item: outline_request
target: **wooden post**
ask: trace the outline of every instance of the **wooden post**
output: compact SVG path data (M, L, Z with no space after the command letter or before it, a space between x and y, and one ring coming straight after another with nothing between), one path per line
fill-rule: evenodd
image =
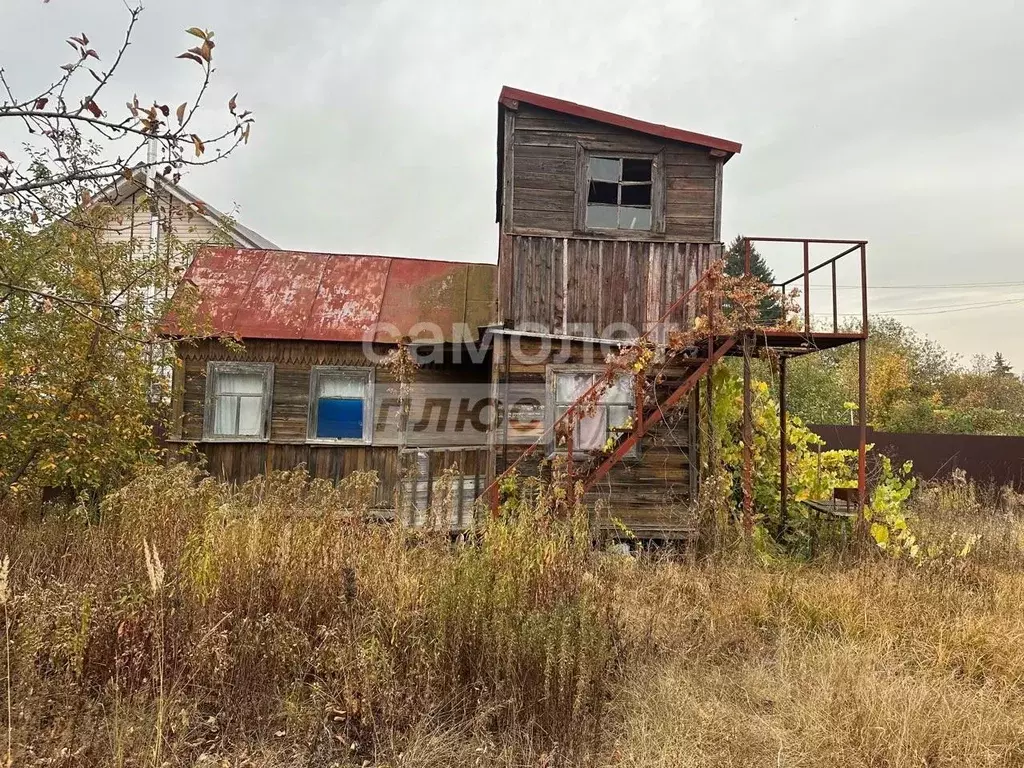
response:
M715 459L714 448L713 400L713 367L710 367L706 377L706 389L705 406L707 426L707 443L706 460L707 474L710 475L714 473L714 463Z
M568 432L566 441L567 447L567 460L566 464L567 484L567 502L570 509L574 503L574 460L573 456L575 423L575 413L570 418L569 422L570 428Z
M748 539L752 536L753 526L753 489L752 485L753 463L752 442L753 444L751 375L752 335L748 332L744 332L743 341L743 380L742 451L743 462L742 477L743 503L743 517L742 521L745 535Z

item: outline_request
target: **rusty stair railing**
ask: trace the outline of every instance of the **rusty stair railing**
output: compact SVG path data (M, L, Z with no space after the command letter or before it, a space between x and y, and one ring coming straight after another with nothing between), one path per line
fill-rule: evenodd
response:
M610 382L614 372L609 369L572 403L561 416L557 419L509 466L492 481L480 496L488 499L492 513L496 513L500 502L499 493L501 482L515 471L518 466L542 445L546 444L552 435L557 435L559 429L575 417L580 407ZM670 306L655 323L639 337L631 342L634 347L648 340L655 328L659 327L689 299L699 287L710 281L715 269L715 262L712 262L695 282L688 287ZM570 486L574 485L572 466L572 431L570 428L567 442L569 478ZM709 330L708 352L710 357L714 343L714 327ZM721 354L714 359L719 359Z
M733 335L726 338L721 344L714 348L709 357L705 358L664 401L657 402L649 415L637 409L637 422L630 432L620 439L615 449L605 458L603 462L590 472L583 481L584 494L609 473L613 467L623 460L636 444L651 428L664 419L666 412L674 407L688 395L713 366L735 346L737 338Z

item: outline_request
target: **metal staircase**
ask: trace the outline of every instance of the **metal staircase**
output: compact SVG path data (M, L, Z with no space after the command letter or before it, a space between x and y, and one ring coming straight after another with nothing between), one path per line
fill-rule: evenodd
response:
M637 416L632 430L622 435L613 451L596 467L586 475L582 481L583 493L587 492L598 482L607 475L609 471L626 457L637 443L651 428L664 419L668 412L685 399L712 367L717 362L736 346L737 340L733 335L727 337L716 346L714 338L709 336L708 343L709 353L689 374L679 386L665 399L648 408L637 408Z
M696 350L705 352L703 356L687 357L685 362L693 367L681 384L665 399L648 407L642 396L643 388L638 385L634 388L638 395L631 429L621 434L612 450L596 467L590 468L581 476L584 493L608 474L611 469L625 458L640 439L686 397L717 362L735 347L737 340L734 336L716 338L712 311L709 315L710 323L706 336L697 343ZM499 504L499 489L502 481L516 470L517 466L548 442L553 435L566 434L567 474L570 500L574 498L576 483L580 478L575 471L575 460L572 437L574 420L612 380L614 372L609 370L574 401L558 419L508 467L494 479L481 496L487 498L493 513L497 511ZM634 341L632 346L637 347L647 344L658 329L702 287L711 292L715 291L714 276L719 273L714 264L709 266L701 275L642 336Z

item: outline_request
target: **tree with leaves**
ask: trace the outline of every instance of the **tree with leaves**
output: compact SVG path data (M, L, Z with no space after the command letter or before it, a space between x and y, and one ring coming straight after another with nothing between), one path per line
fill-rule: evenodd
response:
M161 398L152 396L164 380L159 370L172 364L172 350L154 335L154 320L163 307L143 300L143 288L168 285L174 278L163 259L133 252L132 243L107 243L101 228L114 209L97 206L81 218L82 227L60 221L38 231L23 217L7 216L0 220L0 263L22 288L0 290L0 502L45 487L100 491L112 487L140 461L154 457L153 426L161 420Z
M74 34L66 39L75 57L57 67L53 81L17 94L5 69L0 68L0 122L22 126L24 147L0 147L0 215L24 212L34 224L43 225L58 219L112 187L115 181L149 169L176 182L183 169L215 163L248 141L253 120L250 111L239 110L234 96L218 118L203 106L214 71L214 33L195 26L185 30L194 44L177 57L196 67L196 85L180 100L135 96L119 109L106 102L110 88L127 86L118 81L143 8L129 6L124 38L118 50L107 56L92 48L87 33Z
M724 274L733 277L742 277L746 272L746 251L743 236L737 236L726 249L724 255ZM783 319L783 308L777 296L769 295L763 298L760 303L760 315L757 322L766 325L774 325ZM774 284L775 278L773 273L755 246L750 244L750 274L759 281L770 286Z
M107 108L104 92L124 66L125 56L142 9L130 9L124 41L106 68L84 32L67 39L77 58L59 68L62 74L27 98L14 94L8 75L0 70L0 119L23 126L26 146L20 153L0 147L0 505L46 487L100 492L117 484L138 462L155 457L154 427L163 417L158 389L166 383L165 371L173 362L173 350L158 336L156 327L167 302L153 299L171 294L178 276L167 259L135 242L106 237L126 211L115 206L117 180L134 178L141 171L175 180L184 169L218 162L247 141L253 118L231 99L219 118L201 106L213 72L214 33L194 26L186 32L197 43L179 56L200 75L192 97L175 108L157 98L147 107L135 96L120 117ZM175 306L181 328L192 329L188 297L179 293ZM173 230L161 242L180 253L189 247L173 241ZM144 197L136 203L143 211L156 203ZM149 151L151 145L160 147L157 161Z
M992 362L991 373L996 377L1012 376L1012 367L1007 363L1002 355L999 351L996 351Z

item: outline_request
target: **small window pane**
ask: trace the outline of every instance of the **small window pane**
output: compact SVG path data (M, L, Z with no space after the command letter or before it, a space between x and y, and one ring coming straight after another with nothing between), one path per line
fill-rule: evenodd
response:
M639 181L643 182L652 180L652 161L649 159L639 159L625 158L622 162L622 181Z
M595 181L591 181L589 186L588 203L616 205L618 202L617 196L618 192L618 185L614 183Z
M314 437L322 439L351 439L360 440L364 438L364 416L366 400L369 396L369 378L365 372L357 371L325 371L317 372L316 387L316 420L313 426Z
M332 375L328 374L319 376L318 384L320 397L339 397L360 398L364 397L367 380L365 376L353 375Z
M591 157L589 161L589 178L595 180L606 181L616 183L620 180L620 160L616 158Z
M624 207L619 209L619 228L623 229L646 230L651 230L651 208L630 208Z
M317 437L322 438L345 439L361 439L363 435L363 422L364 404L362 399L336 398L321 398L317 404Z
M212 375L212 404L213 408L211 434L220 437L260 437L264 435L265 419L265 405L264 390L266 383L266 375L262 372L222 370L215 366Z
M613 403L632 404L634 400L633 395L632 377L625 375L621 375L616 378L613 384L609 386L604 395L603 401L607 403Z
M605 408L598 408L595 414L578 420L576 436L576 447L581 450L599 450L603 448L607 437Z
M556 374L556 401L561 404L571 404L589 389L593 382L593 374L583 374L567 373L567 374Z
M650 184L636 184L634 185L623 185L621 189L621 204L625 206L651 206L651 192L652 188Z
M623 405L614 405L608 407L608 423L610 436L615 437L620 434L629 420L632 410L629 406Z
M244 436L258 436L262 434L263 411L263 398L259 396L244 396L239 398L240 402L237 434Z
M618 225L617 207L613 205L596 205L592 204L587 206L587 217L586 224L588 228L609 229L615 229Z
M236 396L219 396L215 402L215 407L214 434L219 435L230 435L235 434L236 426L236 418L238 410L238 402L239 398Z
M222 373L218 372L216 378L217 394L249 394L262 395L264 378L262 374L256 373Z

